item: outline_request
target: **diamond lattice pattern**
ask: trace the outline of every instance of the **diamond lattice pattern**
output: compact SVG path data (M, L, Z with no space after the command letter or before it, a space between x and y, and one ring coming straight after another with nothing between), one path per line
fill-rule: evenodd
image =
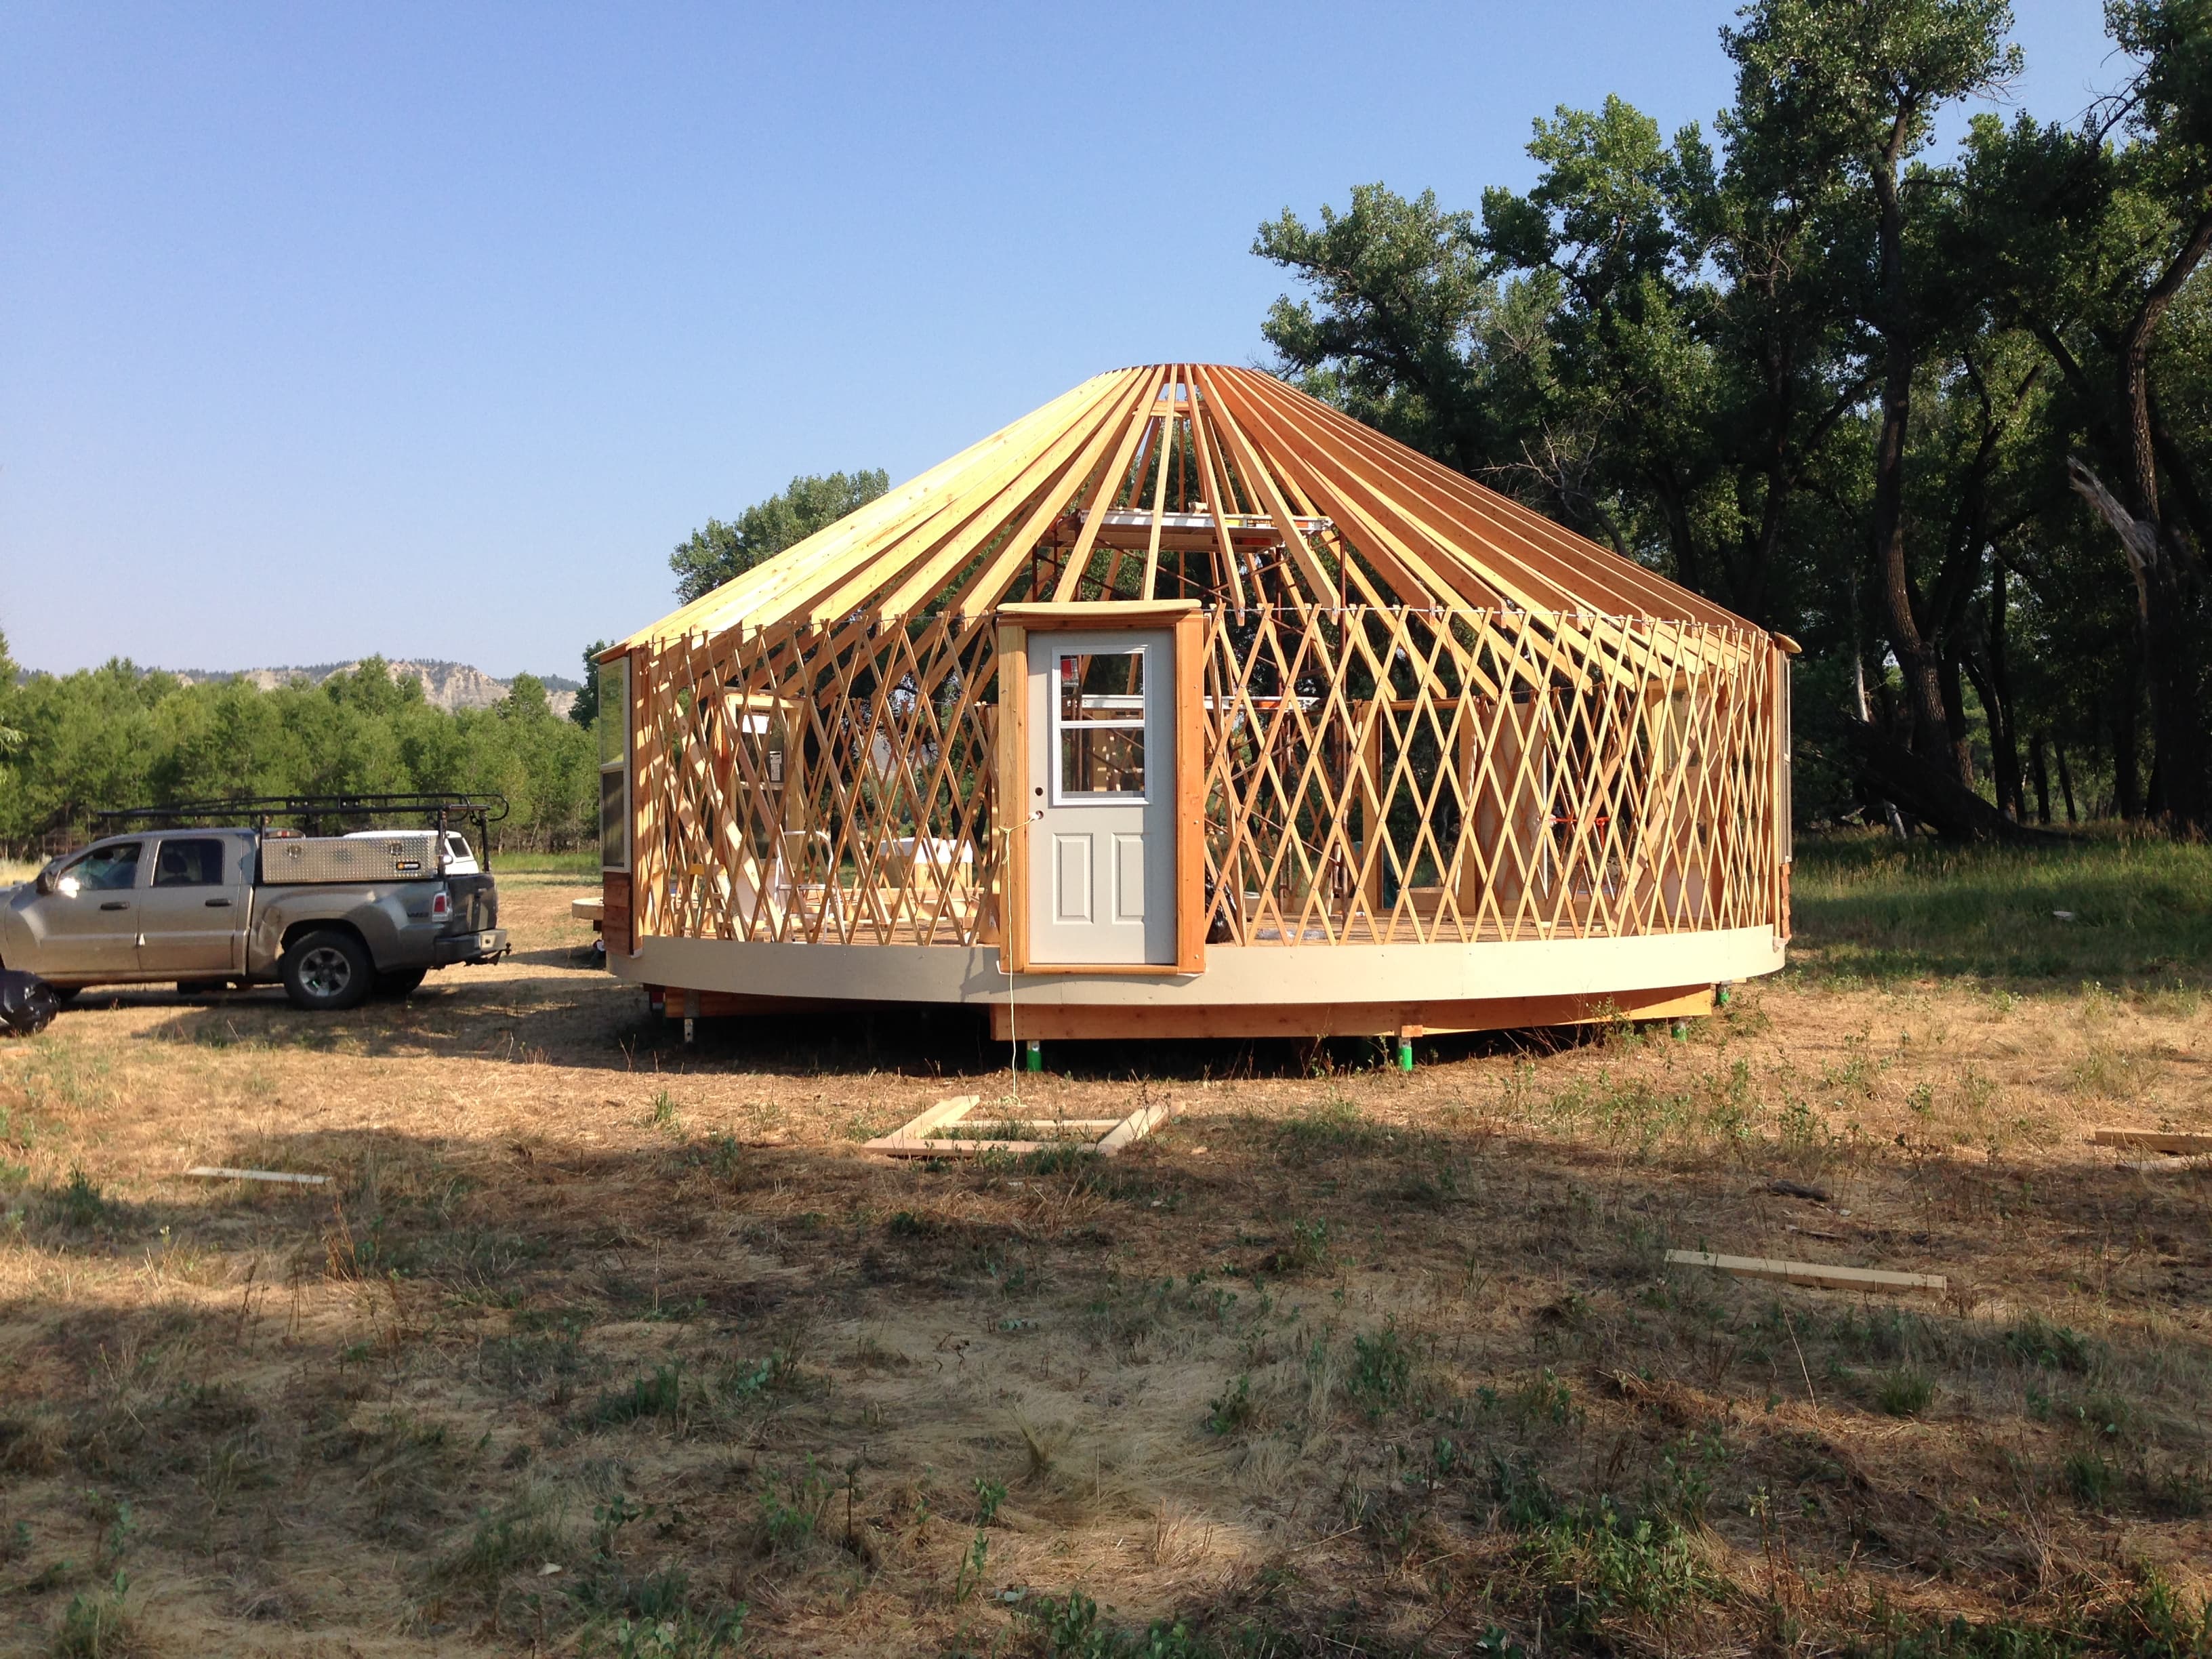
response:
M1782 839L1784 657L1763 633L1703 623L1515 611L1259 608L1206 613L1203 751L1207 935L1212 943L1287 946L1630 936L1786 924ZM1006 860L995 797L999 712L994 619L942 616L788 623L671 643L647 653L637 738L639 930L648 936L864 944L976 945L1000 938Z

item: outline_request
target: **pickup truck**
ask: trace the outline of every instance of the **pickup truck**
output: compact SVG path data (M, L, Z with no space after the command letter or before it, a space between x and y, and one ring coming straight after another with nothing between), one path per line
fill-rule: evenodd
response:
M373 994L406 995L434 969L496 961L509 951L507 933L498 927L495 878L480 871L463 837L446 831L401 830L343 836L308 836L261 828L158 828L105 838L48 865L33 881L0 891L0 966L38 974L65 998L88 987L174 981L184 991L281 982L295 1006L313 1011L350 1008Z

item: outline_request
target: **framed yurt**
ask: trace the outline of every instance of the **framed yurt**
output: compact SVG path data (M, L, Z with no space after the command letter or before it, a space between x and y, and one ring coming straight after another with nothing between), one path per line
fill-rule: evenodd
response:
M609 967L680 1016L890 1004L977 1006L1001 1038L1397 1035L1709 1012L1716 988L1781 965L1789 918L1788 642L1255 370L1176 362L1102 374L615 646L601 657L603 924Z

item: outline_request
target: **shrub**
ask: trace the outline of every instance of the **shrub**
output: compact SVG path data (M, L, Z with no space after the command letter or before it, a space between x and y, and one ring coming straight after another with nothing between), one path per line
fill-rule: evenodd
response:
M1372 1336L1356 1335L1353 1340L1353 1362L1346 1388L1352 1397L1361 1402L1371 1419L1401 1400L1410 1389L1413 1355L1392 1326Z
M1911 1367L1882 1373L1876 1381L1874 1397L1881 1411L1896 1417L1916 1417L1931 1403L1935 1389L1931 1380L1924 1373Z

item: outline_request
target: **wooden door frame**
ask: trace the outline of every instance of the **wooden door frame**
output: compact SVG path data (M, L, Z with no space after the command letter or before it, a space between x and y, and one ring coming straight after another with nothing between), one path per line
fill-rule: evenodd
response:
M1027 603L1000 607L997 655L1000 703L998 771L999 799L1007 844L1004 870L1001 970L1009 973L1180 976L1201 973L1205 967L1204 829L1204 697L1205 617L1198 600ZM1172 814L1175 836L1176 960L1172 963L1038 964L1030 961L1029 766L1029 639L1031 635L1077 631L1118 631L1163 629L1173 635L1175 658L1173 712L1176 757Z

